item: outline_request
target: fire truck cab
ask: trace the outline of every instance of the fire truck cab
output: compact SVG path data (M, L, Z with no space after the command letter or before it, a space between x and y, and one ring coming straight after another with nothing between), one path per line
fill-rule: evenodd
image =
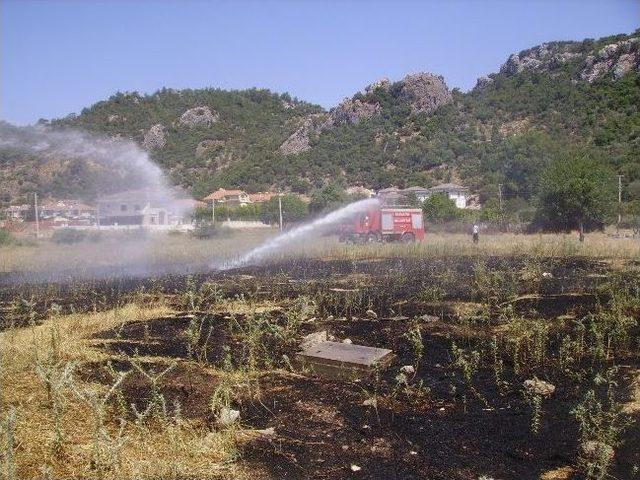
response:
M422 210L415 208L387 207L375 207L366 211L357 213L347 222L343 224L340 237L340 241L359 243L365 242L400 241L406 242L421 241L424 237L424 228Z

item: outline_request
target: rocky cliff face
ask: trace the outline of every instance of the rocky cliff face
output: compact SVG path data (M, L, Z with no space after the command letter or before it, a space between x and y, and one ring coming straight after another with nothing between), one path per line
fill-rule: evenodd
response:
M591 83L597 79L610 74L615 78L619 78L625 74L633 70L640 71L640 37L631 38L631 39L610 44L604 47L595 54L587 56L585 60L585 66L581 73L581 79L585 80Z
M420 73L409 75L395 84L384 78L369 85L365 88L364 92L353 98L346 99L334 108L327 114L316 114L308 116L297 130L280 146L279 151L285 155L294 155L310 149L310 136L320 134L331 127L343 124L356 125L363 121L380 115L382 107L375 99L375 94L381 91L389 92L393 86L399 92L397 101L408 103L413 112L431 113L441 106L451 102L452 96L443 78L429 73Z
M376 103L370 103L362 101L359 99L346 99L329 112L333 123L338 124L343 123L354 124L358 124L361 120L368 119L380 113L380 105Z
M307 116L297 130L283 142L279 149L280 153L287 155L291 155L300 153L310 149L310 136L319 134L325 129L333 125L333 121L329 115L321 113Z
M400 99L410 104L413 111L418 112L431 113L441 106L451 102L452 96L442 76L438 76L428 73L417 73L419 74L407 75L401 82Z
M180 117L178 124L189 128L202 127L208 127L219 120L219 116L217 112L211 110L207 105L203 107L197 107L186 110Z
M640 36L613 42L592 51L582 43L576 42L546 43L511 56L500 68L500 73L507 75L515 75L524 71L541 71L553 74L562 71L565 65L575 62L578 68L575 80L581 80L591 83L599 79L607 77L617 78L633 70L640 71ZM484 80L477 85L483 86Z
M148 151L156 149L160 149L164 147L166 143L164 128L163 124L156 124L151 127L145 134L142 143L143 147Z

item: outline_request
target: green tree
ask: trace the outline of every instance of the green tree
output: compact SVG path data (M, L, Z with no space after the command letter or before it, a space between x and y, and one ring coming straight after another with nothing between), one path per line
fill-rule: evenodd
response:
M282 195L281 199L283 220L284 224L295 223L303 220L308 217L309 212L308 205L297 196L293 195ZM276 225L279 221L279 212L278 197L275 196L263 204L261 218L263 222Z
M309 206L309 210L313 213L320 213L334 210L348 203L349 198L345 190L340 186L335 184L331 184L313 192Z
M554 161L542 174L538 202L538 216L543 222L544 227L551 230L569 230L577 227L581 235L579 240L583 241L585 229L591 229L601 227L604 223L607 215L611 210L613 198L614 175L612 171L601 163L583 154L572 154Z
M451 200L445 193L437 193L432 195L423 202L423 211L427 220L434 223L442 223L454 220L460 217L460 213L453 200Z

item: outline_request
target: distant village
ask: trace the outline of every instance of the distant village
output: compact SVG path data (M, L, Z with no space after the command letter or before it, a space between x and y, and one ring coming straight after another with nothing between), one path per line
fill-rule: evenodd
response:
M153 191L145 190L133 190L102 196L93 205L74 199L45 201L37 205L37 213L34 203L30 204L12 205L6 208L0 226L19 233L33 230L35 223L40 231L54 230L64 228L114 230L138 228L161 231L166 230L191 230L194 225L193 212L199 208L226 207L230 209L250 205L260 205L279 195L275 192L248 193L242 190L221 188L198 200L187 198L168 198ZM479 209L478 196L470 195L467 187L450 183L446 183L429 188L415 186L403 189L392 187L375 191L359 186L346 188L346 193L360 198L379 197L388 205L401 205L410 197L422 203L433 194L440 193L445 195L454 202L458 209ZM235 222L221 217L220 222L230 227L243 228L266 226L260 222ZM310 199L305 195L291 194L308 204Z

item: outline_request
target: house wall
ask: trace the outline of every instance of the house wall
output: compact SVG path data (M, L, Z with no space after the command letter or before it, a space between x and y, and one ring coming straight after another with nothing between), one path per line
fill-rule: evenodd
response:
M457 208L463 209L466 208L467 204L466 199L466 195L463 193L449 193L449 198L455 202Z

